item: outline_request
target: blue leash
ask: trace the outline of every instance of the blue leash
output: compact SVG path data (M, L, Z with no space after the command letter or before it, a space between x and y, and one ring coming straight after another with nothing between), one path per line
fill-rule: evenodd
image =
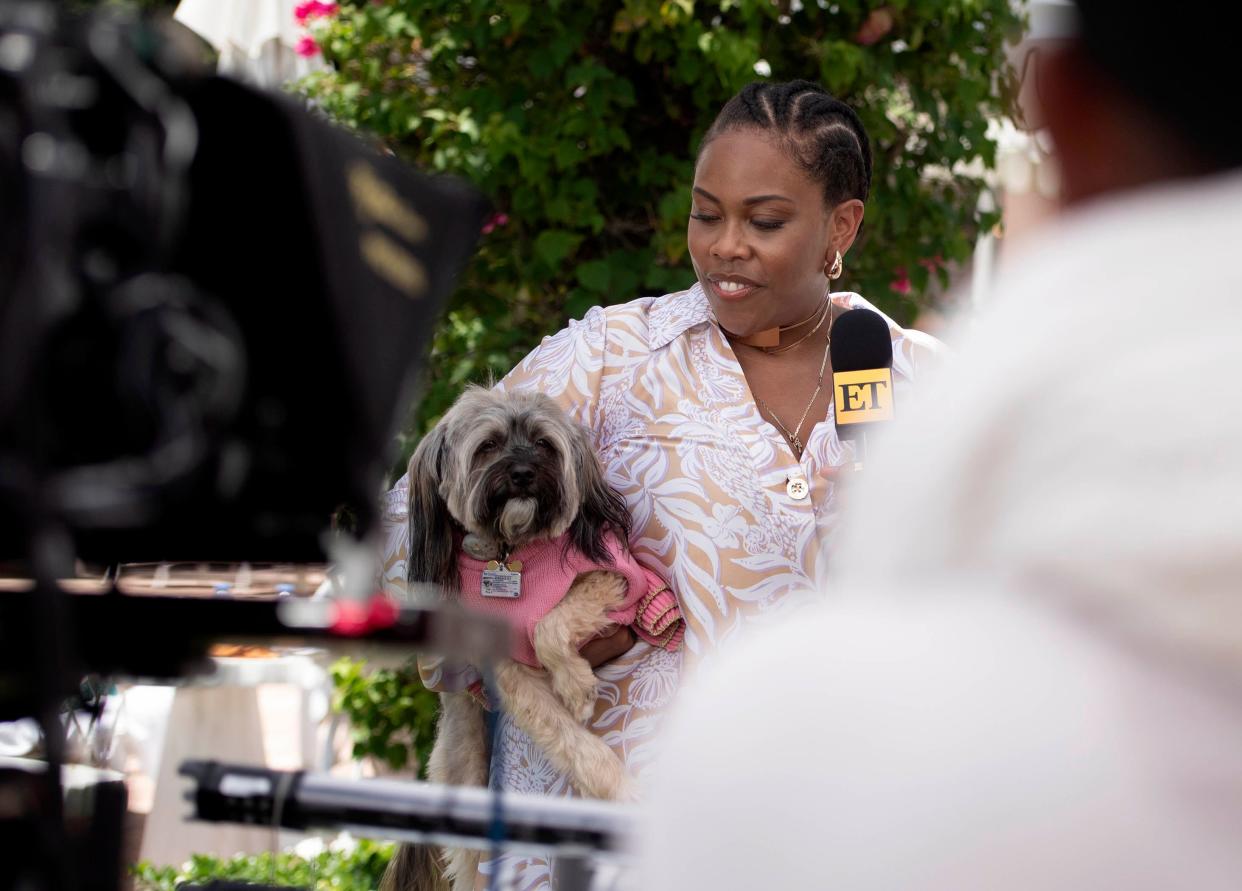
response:
M502 710L500 698L493 693L496 689L494 675L489 671L485 678L485 688L489 702L493 707L486 712L487 729L490 742L491 763L490 768L490 785L493 791L492 816L488 836L491 843L491 859L493 865L488 886L489 891L498 891L501 866L502 843L506 834L502 797L504 781L503 754L500 742L500 721Z

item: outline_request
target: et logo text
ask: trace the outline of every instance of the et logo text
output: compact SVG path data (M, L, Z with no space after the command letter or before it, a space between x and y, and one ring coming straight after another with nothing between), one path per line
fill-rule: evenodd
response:
M833 378L836 424L843 425L893 420L893 400L891 368L880 368L834 373Z

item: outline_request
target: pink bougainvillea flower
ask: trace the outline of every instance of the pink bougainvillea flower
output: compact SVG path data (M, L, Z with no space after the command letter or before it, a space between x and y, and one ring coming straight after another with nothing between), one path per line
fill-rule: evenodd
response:
M911 290L911 283L904 266L898 267L894 270L894 278L889 284L890 289L896 293L903 294L908 294Z
M296 45L295 50L299 56L310 58L320 53L320 49L314 38L308 35L301 38Z
M502 212L498 212L491 215L485 222L481 230L484 235L489 234L498 228L506 225L509 221L508 215Z
M893 29L895 21L892 11L887 7L881 7L872 11L865 20L854 38L855 42L866 47L876 44L882 39Z
M938 254L929 258L923 258L918 261L920 264L929 270L929 272L934 272L941 267L944 263L942 255Z
M320 17L329 17L336 14L338 10L338 5L334 3L325 3L318 0L309 0L296 6L294 12L295 18L299 24L306 25L309 20Z

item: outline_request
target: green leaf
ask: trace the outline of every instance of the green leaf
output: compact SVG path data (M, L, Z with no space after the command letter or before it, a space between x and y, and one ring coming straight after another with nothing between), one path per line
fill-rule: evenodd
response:
M567 317L573 319L581 319L592 308L598 304L598 298L592 292L579 288L573 290L566 301L565 310Z
M555 159L557 169L564 170L573 166L578 162L583 159L584 153L582 149L575 143L567 142L562 142L557 144L553 151L554 161Z
M536 238L534 244L534 253L549 266L555 267L574 252L583 239L582 235L563 230L551 229L540 233Z
M863 49L857 45L847 41L838 40L825 42L822 46L820 72L829 91L836 94L846 93L853 85L863 64Z
M530 4L522 2L506 2L503 7L508 15L512 23L512 31L516 32L520 32L530 17L531 13L531 9Z
M577 279L588 290L598 293L608 293L611 277L611 269L607 261L593 260L578 265L575 271Z

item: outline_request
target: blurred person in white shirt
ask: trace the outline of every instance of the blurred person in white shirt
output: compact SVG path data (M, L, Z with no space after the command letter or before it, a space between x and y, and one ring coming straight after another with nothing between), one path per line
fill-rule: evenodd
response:
M1238 85L1233 6L1198 15L1167 7L1158 13L1115 0L1080 0L1080 37L1040 60L1038 94L1060 158L1065 213L1001 273L993 302L964 335L955 365L875 452L851 495L852 514L820 604L733 652L688 688L668 730L639 838L643 891L824 888L872 891L1235 889L1242 886L1242 285L1242 130L1233 117ZM800 679L777 688L770 677Z

